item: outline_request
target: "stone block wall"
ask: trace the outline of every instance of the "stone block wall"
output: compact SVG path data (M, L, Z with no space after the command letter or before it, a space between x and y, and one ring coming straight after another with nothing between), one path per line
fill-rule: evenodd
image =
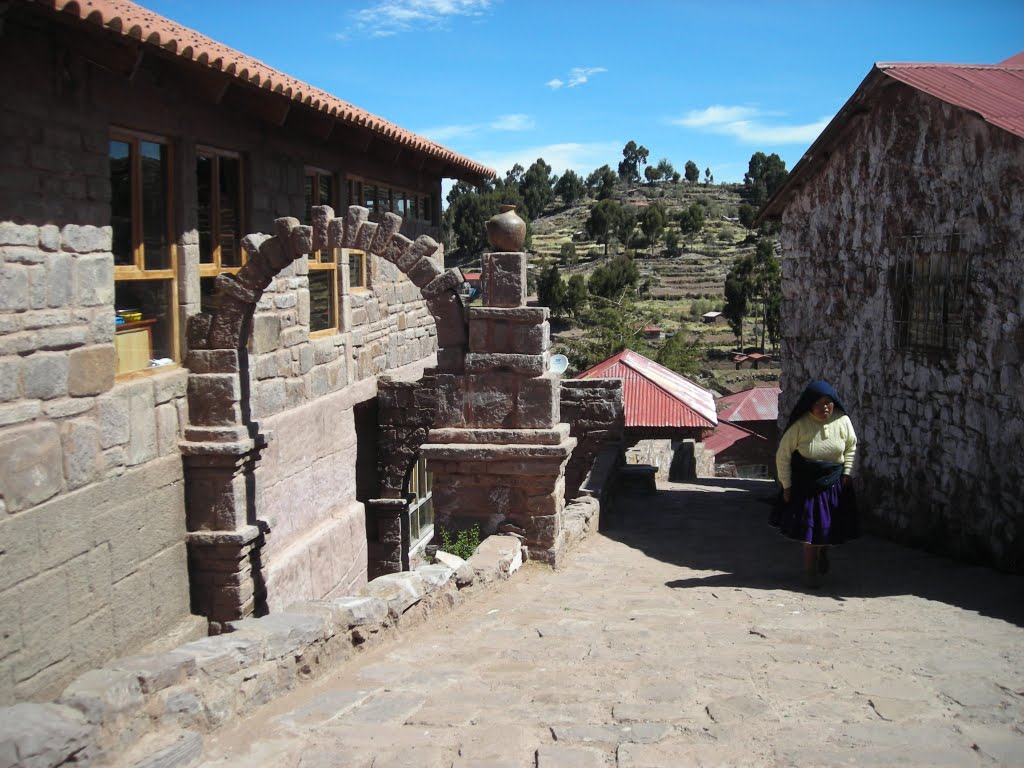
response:
M872 110L853 122L827 164L796 193L785 213L783 227L783 328L780 414L787 414L808 381L822 377L832 382L848 407L859 438L855 480L864 511L873 527L902 541L1015 570L1024 570L1024 511L1019 490L1024 484L1024 378L1024 301L1020 292L1024 272L1024 140L908 87L894 84L878 96ZM961 257L971 260L966 286L963 340L953 351L936 354L898 347L894 318L895 269L908 236L941 238L959 234Z
M625 420L622 383L622 379L570 379L561 381L560 394L561 419L570 424L570 435L578 441L565 469L565 491L567 500L575 499L579 495L581 485L589 474L597 456L610 447L617 447L621 452Z
M176 367L134 380L115 380L113 272L109 227L2 223L0 227L0 702L50 697L78 671L154 641L184 625L192 632L199 626L190 619L186 557L183 480L178 441L187 418L186 372Z

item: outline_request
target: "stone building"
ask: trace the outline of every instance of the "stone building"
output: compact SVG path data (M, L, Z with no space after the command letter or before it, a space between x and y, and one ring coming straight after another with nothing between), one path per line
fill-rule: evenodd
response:
M900 540L1019 571L1024 567L1024 428L1022 368L1024 348L1024 53L995 65L877 64L792 171L784 187L769 201L759 218L781 216L783 261L782 414L787 412L809 379L831 380L850 410L860 439L855 477L864 508L875 528Z
M466 344L456 274L444 274L438 244L442 177L480 183L491 170L125 0L16 2L0 10L0 450L0 704L51 696L81 670L125 654L167 646L218 628L221 621L278 609L296 600L351 593L367 580L368 552L378 533L363 504L378 493L376 392L381 374L415 381L449 344Z

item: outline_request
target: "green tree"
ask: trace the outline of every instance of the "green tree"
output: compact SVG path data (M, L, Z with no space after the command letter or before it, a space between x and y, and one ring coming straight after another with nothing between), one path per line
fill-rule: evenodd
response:
M564 301L564 307L567 313L575 318L577 318L587 302L588 294L585 277L581 274L574 274L570 278L566 287Z
M692 184L697 182L700 174L699 169L695 162L691 160L689 160L685 163L684 174L687 181Z
M646 164L649 154L649 150L641 145L637 145L636 142L631 140L627 143L623 149L623 159L619 165L619 175L625 182L640 182L640 166Z
M591 296L590 302L581 314L581 324L585 334L573 342L566 352L575 371L584 370L628 348L643 354L652 354L648 346L639 336L640 331L651 319L640 311L628 296L613 300Z
M644 174L649 184L653 185L658 180L661 178L661 174L655 166L649 165L644 169Z
M667 219L665 210L663 206L659 204L649 206L645 209L640 221L640 226L641 230L647 239L651 250L650 254L653 259L654 251L658 240L667 223Z
M593 192L594 196L597 200L609 199L614 192L617 176L610 166L606 164L597 169L590 174L586 181L587 188Z
M526 208L526 211L531 219L539 217L547 205L553 198L551 167L542 158L538 158L524 174L519 184L519 191Z
M562 316L565 308L565 300L566 292L565 285L562 281L557 263L552 262L543 266L537 280L537 295L539 304L548 307L554 316Z
M666 231L664 238L666 252L669 256L674 257L681 254L680 237L674 228Z
M626 205L621 205L619 216L616 222L615 229L615 235L617 240L623 244L624 248L628 248L632 238L636 225L637 218L636 211L632 206Z
M671 181L675 173L673 166L667 158L662 158L658 163L656 167L658 173L658 177L667 182Z
M747 229L753 229L755 217L756 219L757 209L747 203L740 203L738 210L738 216L740 224Z
M686 334L679 332L667 340L658 350L654 361L682 375L693 376L700 372L701 364L704 358L705 348L696 337L688 340Z
M554 193L561 197L564 207L571 207L576 201L584 196L586 189L583 179L571 169L567 169L554 185Z
M751 157L748 166L748 171L744 176L744 184L748 191L752 204L759 209L777 190L785 181L788 175L784 161L775 153L766 156L763 152L755 152Z
M707 185L713 183L714 177L711 172L710 167L706 167L705 172L705 184Z
M753 262L752 256L746 255L737 259L727 275L724 290L726 302L723 311L734 334L737 338L740 351L744 350L743 341L743 324L748 311L748 295Z
M608 299L617 299L625 293L635 289L639 280L639 269L633 259L625 255L620 255L606 265L600 265L592 272L587 286L589 294Z
M705 217L704 208L698 203L694 203L678 213L678 220L681 232L685 235L694 235L700 232L704 225Z
M775 254L774 242L769 238L762 238L757 244L751 267L749 278L749 295L761 304L761 330L760 347L762 354L765 350L766 335L770 325L778 327L778 318L772 314L781 310L781 266Z
M619 220L623 215L623 206L617 201L610 199L601 199L591 209L585 225L589 237L599 243L605 246L604 256L608 256L608 244L618 225Z
M457 261L477 257L489 248L486 233L486 221L498 212L502 204L516 205L518 214L527 224L527 238L523 248L529 248L531 237L530 219L517 188L497 180L476 188L463 182L456 183L447 196L448 205L443 217L443 235L446 251Z
M561 244L559 256L562 262L569 266L573 266L577 261L578 257L575 244L570 242Z

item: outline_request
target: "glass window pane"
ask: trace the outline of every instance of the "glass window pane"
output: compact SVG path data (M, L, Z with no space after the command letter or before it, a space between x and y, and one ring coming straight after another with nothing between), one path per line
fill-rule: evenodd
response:
M213 226L212 222L213 204L213 158L198 155L196 163L197 201L197 225L199 240L200 263L213 263L214 259L213 248Z
M377 191L375 186L371 185L364 185L364 194L363 205L368 209L372 216L376 211L376 201Z
M319 173L317 177L319 185L318 205L326 205L335 208L335 204L333 190L333 176L324 174L320 176Z
M405 194L400 191L395 191L393 194L393 212L401 217L405 218L406 214L406 201Z
M410 195L407 201L407 207L408 219L415 220L419 218L419 197L416 195Z
M304 214L303 223L311 223L311 207L316 204L314 200L315 184L315 179L313 174L306 174L304 181L304 189L305 197Z
M239 158L219 157L219 226L220 262L222 267L241 267L242 257L240 243L242 237L241 164Z
M168 279L150 280L123 280L115 282L115 307L119 318L125 321L115 325L115 348L117 355L117 372L122 373L151 367L155 364L165 364L173 358L172 315L172 281Z
M168 146L153 142L141 141L140 145L142 200L142 226L145 269L166 269L171 266L168 236L167 208L168 204Z
M349 288L357 288L366 287L367 282L365 272L365 258L363 253L358 251L352 251L349 255L349 273L350 277Z
M329 329L334 327L333 319L335 315L334 309L336 300L335 283L335 271L331 269L311 269L309 273L310 311L310 332Z
M109 157L111 188L111 208L112 248L115 265L134 265L132 222L131 155L131 147L128 142L111 140L109 150Z

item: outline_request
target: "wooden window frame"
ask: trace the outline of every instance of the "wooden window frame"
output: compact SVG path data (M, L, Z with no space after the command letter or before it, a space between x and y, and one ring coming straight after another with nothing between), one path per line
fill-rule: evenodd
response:
M206 146L196 146L196 158L205 157L214 160L211 183L211 244L213 255L213 262L199 262L199 277L214 277L222 273L237 273L247 261L247 255L240 243L246 232L245 200L245 173L244 164L240 153ZM237 160L239 164L239 198L238 202L240 214L239 237L239 266L223 266L221 262L220 215L219 199L220 195L220 157L227 157Z
M109 131L108 142L122 142L130 145L131 227L132 265L114 265L114 277L115 285L119 282L143 281L168 283L169 291L167 317L169 342L169 351L174 364L152 368L143 368L116 374L117 379L135 378L178 367L181 361L180 328L178 313L178 256L176 240L174 236L174 197L175 193L174 174L176 156L174 144L168 137L159 135L119 128L113 128ZM143 142L155 143L167 148L167 173L165 193L165 217L168 254L168 267L163 269L146 269L145 264L145 251L143 239L141 146Z
M370 291L369 261L366 252L358 249L342 249L342 258L348 269L348 288L349 292ZM360 272L363 278L360 283L353 285L351 279L351 263L353 258L360 259Z
M318 338L338 334L341 330L341 303L342 291L339 285L338 262L339 248L329 248L311 252L307 259L310 272L330 272L330 294L333 298L330 310L330 319L328 327L316 330L310 330L310 338ZM304 180L312 178L313 199L310 206L330 205L334 209L338 193L337 185L338 181L336 174L323 168L308 166L304 169ZM326 202L319 200L320 187L319 180L325 177L330 180L330 195L332 199Z
M416 550L432 535L434 527L434 518L432 492L432 475L424 458L418 457L410 468L406 485L406 491L409 540L407 549L410 553ZM429 507L430 513L430 521L424 524L420 518L421 510L425 507Z

